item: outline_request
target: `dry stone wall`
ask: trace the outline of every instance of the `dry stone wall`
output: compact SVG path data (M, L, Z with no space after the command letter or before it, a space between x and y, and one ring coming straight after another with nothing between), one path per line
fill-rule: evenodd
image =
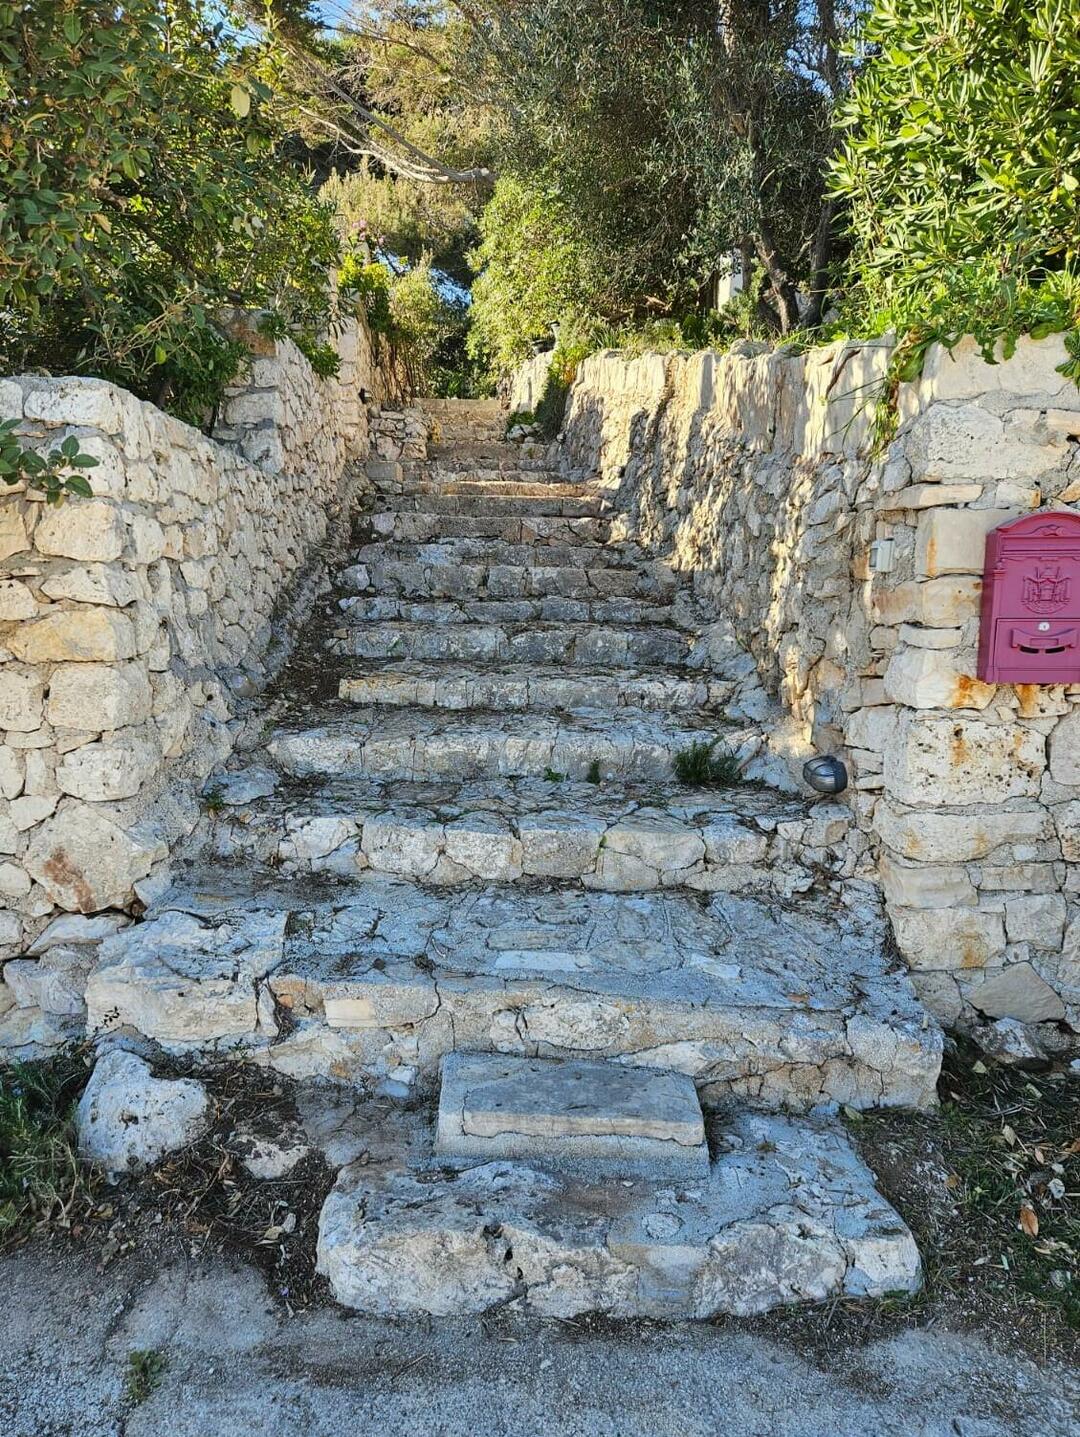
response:
M732 638L775 702L774 745L794 774L813 751L843 752L852 772L848 802L865 843L864 868L882 883L898 942L923 999L944 1021L990 1027L998 1045L1060 1047L1080 1022L1080 686L993 686L977 680L976 655L985 533L1030 510L1080 506L1080 390L1056 370L1066 355L1060 340L1021 341L1011 359L990 366L970 344L930 353L921 380L899 387L896 436L883 448L875 443L875 414L891 352L889 343L842 344L798 355L747 343L728 354L596 356L586 361L573 390L563 439L567 468L597 472L623 531L674 560L711 616L716 662L730 662ZM876 538L893 540L892 570L872 573L869 547Z
M359 390L370 381L371 351L364 330L349 322L336 340L343 361L336 380L320 380L291 341L269 341L237 316L253 350L249 372L226 396L213 439L103 380L28 376L0 380L0 417L17 417L24 443L50 448L70 433L100 462L90 473L95 497L54 508L19 488L0 495L0 959L24 952L61 913L93 914L147 898L171 843L198 819L197 786L233 745L243 700L257 693L287 641L289 600L297 601L318 571L320 547L337 536L344 542L357 461L367 453L367 415ZM24 976L43 982L37 965L8 964L4 978Z

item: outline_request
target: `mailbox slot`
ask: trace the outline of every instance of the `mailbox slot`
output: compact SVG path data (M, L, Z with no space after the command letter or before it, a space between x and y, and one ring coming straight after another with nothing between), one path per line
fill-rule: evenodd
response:
M987 536L983 587L978 676L988 683L1080 683L1080 514L1057 510L1030 514L999 527Z

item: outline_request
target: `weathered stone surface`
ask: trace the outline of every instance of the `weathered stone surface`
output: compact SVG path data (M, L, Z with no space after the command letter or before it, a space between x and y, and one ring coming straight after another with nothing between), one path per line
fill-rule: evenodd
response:
M43 554L94 562L108 562L119 558L124 544L124 528L120 509L107 500L89 499L80 503L48 508L35 528L34 539L35 547Z
M0 728L15 732L32 733L41 726L44 690L42 677L33 670L22 669L6 664L0 671Z
M984 968L1002 955L1005 949L1004 922L999 914L967 908L938 908L916 909L894 907L891 911L897 942L903 955L912 968L922 970L975 970Z
M935 509L920 515L916 539L915 563L917 575L931 579L942 575L960 573L981 574L984 562L985 537L989 531L1017 515L1014 511L998 509Z
M974 677L973 666L953 651L919 647L908 647L900 650L891 657L884 675L885 692L889 698L913 708L984 709L992 702L997 690L997 685L983 683Z
M84 994L88 974L93 962L93 952L86 947L67 947L55 946L38 959L15 960L4 965L3 977L21 1007L38 1007L47 1014L63 1017L77 1017L85 1012Z
M210 1102L202 1084L192 1079L155 1079L149 1064L133 1054L114 1047L101 1054L78 1106L77 1122L79 1153L85 1161L99 1165L111 1179L155 1164L160 1158L195 1141L209 1124Z
M991 804L1015 798L1037 797L1046 761L1045 737L1036 729L1019 724L990 724L975 719L914 715L897 728L884 756L884 774L889 795L907 805L922 808L944 805Z
M134 883L148 874L155 860L163 855L160 842L124 830L91 805L69 799L61 803L54 817L41 824L33 833L24 861L28 870L60 908L73 912L92 913L111 907L121 907L131 901Z
M886 845L905 857L931 863L972 861L983 858L1009 842L1035 843L1051 835L1051 817L1041 808L986 809L974 813L954 814L921 810L906 810L883 799L877 803L874 813L874 827Z
M1062 1020L1065 1016L1065 1008L1059 996L1039 975L1029 962L1009 964L970 990L970 999L978 1009L992 1017L1013 1019L1023 1023Z
M50 675L46 717L54 727L86 731L112 730L142 723L151 716L152 693L147 670L139 663L115 664L59 664Z
M194 1045L204 1047L255 1035L260 1023L257 984L281 962L287 913L264 910L212 923L182 912L169 912L121 932L101 943L98 962L87 983L88 1028L95 1033L127 1025L173 1051Z
M1049 740L1049 765L1051 777L1058 784L1080 786L1080 706L1075 706L1056 726Z
M19 659L35 664L70 661L84 662L121 663L134 657L136 650L134 630L129 619L122 613L106 607L83 605L76 609L50 614L17 629L8 639L9 646Z
M157 774L160 766L161 751L150 730L136 731L116 735L111 741L84 745L64 756L56 770L56 782L62 792L90 802L110 801L132 797Z
M719 1154L710 1174L682 1191L657 1181L603 1182L505 1163L487 1163L449 1178L388 1163L346 1167L324 1206L320 1222L319 1265L337 1299L359 1311L381 1315L476 1313L514 1299L538 1313L566 1318L594 1310L621 1317L710 1316L723 1312L748 1315L790 1302L915 1290L920 1281L920 1264L911 1234L879 1194L839 1128L743 1113L717 1130Z
M535 1162L582 1162L614 1168L639 1168L699 1177L708 1172L709 1160L701 1108L692 1080L682 1074L577 1060L561 1061L454 1053L442 1059L439 1109L435 1137L435 1153L459 1161L479 1162L515 1157Z

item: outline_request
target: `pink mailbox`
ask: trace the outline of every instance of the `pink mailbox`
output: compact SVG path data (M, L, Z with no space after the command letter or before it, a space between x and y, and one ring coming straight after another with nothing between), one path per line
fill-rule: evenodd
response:
M987 535L982 599L978 677L990 683L1080 683L1080 514L1063 511L1045 511L1029 514L998 527Z

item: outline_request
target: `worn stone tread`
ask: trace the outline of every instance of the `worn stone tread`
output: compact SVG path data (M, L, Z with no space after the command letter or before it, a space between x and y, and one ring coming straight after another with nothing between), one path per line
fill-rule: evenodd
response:
M682 1074L593 1061L524 1058L468 1053L446 1054L441 1065L440 1098L435 1134L435 1154L458 1161L479 1162L510 1158L549 1163L584 1163L618 1169L643 1168L691 1178L707 1175L709 1162L702 1111L692 1079Z
M452 598L478 595L509 599L556 596L584 599L620 597L670 600L677 588L674 574L660 566L631 568L548 566L540 560L527 565L476 564L459 562L417 563L378 559L348 569L342 576L344 584L355 591L426 598Z
M724 894L701 900L674 894L628 895L509 885L437 890L371 875L329 884L217 865L193 873L159 901L154 918L105 940L86 989L90 1028L130 1027L175 1052L226 1044L291 1075L412 1084L454 1050L554 1057L602 1058L689 1074L707 1102L736 1097L763 1107L934 1105L943 1037L917 1003L910 981L885 955L883 929L875 910L859 913L813 893L780 903Z
M460 600L412 599L391 595L351 595L338 601L343 616L351 623L397 622L412 624L460 625L475 624L509 628L521 646L526 642L522 635L543 625L588 624L620 629L660 626L692 632L682 607L667 601L657 603L635 598L613 598L575 599L553 596L522 599L499 599L472 596Z
M355 618L355 609L349 608L342 615L353 623L334 632L335 650L346 656L369 658L487 660L539 664L557 663L639 667L655 664L678 664L689 657L693 641L685 631L661 623L619 627L585 621L489 623L475 621L462 624L364 621Z
M621 1318L748 1316L787 1304L915 1291L921 1282L920 1257L909 1229L881 1194L842 1129L832 1123L739 1112L715 1123L716 1158L709 1172L696 1180L611 1181L601 1174L548 1170L537 1164L490 1162L452 1174L394 1162L355 1164L343 1170L321 1213L317 1262L337 1301L358 1311L381 1316L476 1314L511 1302L537 1313L568 1319L593 1311Z
M459 715L455 712L414 708L356 709L348 716L311 728L282 729L267 744L269 755L286 772L299 776L328 775L414 779L452 777L460 780L500 776L541 777L551 773L584 780L596 763L602 772L632 781L670 777L674 755L696 741L724 741L736 754L756 752L761 738L755 729L740 729L714 716L691 711L676 718L628 708L615 717L603 709L556 714L526 712Z

